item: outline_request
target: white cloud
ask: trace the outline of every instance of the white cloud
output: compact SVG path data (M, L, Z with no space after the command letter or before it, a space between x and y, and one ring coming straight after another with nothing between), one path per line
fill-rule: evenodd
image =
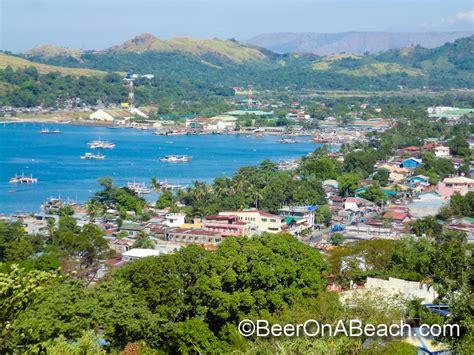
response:
M460 22L469 23L474 23L474 10L469 10L471 11L458 12L456 15L456 20Z

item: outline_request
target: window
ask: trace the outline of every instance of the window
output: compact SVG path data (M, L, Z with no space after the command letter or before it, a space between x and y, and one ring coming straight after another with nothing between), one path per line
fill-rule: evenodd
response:
M270 219L270 222L276 222L276 219Z
M262 220L261 218L262 222L267 222L267 218L262 218Z

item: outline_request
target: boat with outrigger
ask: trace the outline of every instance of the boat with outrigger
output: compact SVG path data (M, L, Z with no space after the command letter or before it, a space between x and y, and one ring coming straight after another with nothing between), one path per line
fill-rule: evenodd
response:
M49 128L44 128L39 132L42 134L60 134L63 132L58 129L49 130Z
M31 173L30 176L26 176L22 173L21 175L15 174L15 176L11 178L10 177L9 183L18 183L22 184L24 183L29 184L33 184L38 182L38 179L33 177L33 176Z
M153 191L149 188L148 188L144 182L142 183L132 182L128 182L126 187L133 191L139 195L149 194Z
M101 149L113 149L115 146L115 144L109 141L104 141L99 138L98 140L95 140L88 143L89 148L94 149L100 148Z
M160 189L165 190L172 190L170 191L179 190L184 190L189 186L178 184L171 184L166 180L158 183Z
M192 156L186 155L169 155L158 159L161 162L166 162L175 163L184 162L188 162L192 161Z
M103 160L105 159L105 155L101 154L102 153L95 154L88 152L79 158L81 158L83 160Z

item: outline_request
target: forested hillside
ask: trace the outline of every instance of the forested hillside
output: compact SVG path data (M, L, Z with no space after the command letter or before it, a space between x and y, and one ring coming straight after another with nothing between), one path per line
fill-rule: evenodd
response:
M129 71L139 74L152 74L156 77L137 90L137 98L141 104L159 100L207 100L213 97L234 95L231 87L252 85L258 90L361 90L398 90L402 88L428 88L434 90L457 88L474 88L474 36L457 40L434 49L415 47L389 51L378 55L355 56L343 55L320 57L310 54L291 54L279 55L260 48L246 46L233 40L225 41L220 40L202 41L188 39L164 42L157 39L139 37L103 51L78 51L47 46L39 47L21 56L0 54L0 68L6 68L0 72L0 103L4 105L23 105L28 106L40 104L51 105L51 99L45 100L43 95L79 97L90 104L98 100L117 103L124 98L124 87L118 75L99 78L105 72L123 73ZM73 75L58 92L51 80L60 82L66 79L51 74L47 77L40 73L53 71L55 65L59 73ZM36 66L38 73L25 71L24 66ZM18 68L17 77L13 78L12 68ZM78 76L84 75L98 75L87 79Z

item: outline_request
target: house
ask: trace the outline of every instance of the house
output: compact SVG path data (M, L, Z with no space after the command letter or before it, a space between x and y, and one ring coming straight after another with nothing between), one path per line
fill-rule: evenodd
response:
M474 191L474 180L463 176L456 177L446 178L439 182L436 188L437 192L444 197L449 197L456 193L462 194L462 196L466 195L470 191Z
M398 165L387 164L383 164L379 166L377 170L379 170L384 169L389 171L389 181L396 183L400 182L405 179L405 177L409 174L410 170L410 169L405 168L401 167Z
M210 244L214 245L218 244L223 241L223 236L219 233L217 233L203 229L185 228L173 228L166 232L165 239L167 241L171 241L180 243L193 244L205 245Z
M429 177L422 175L417 175L412 177L408 180L410 184L418 185L428 186L430 185L429 181Z
M421 299L423 303L432 303L438 296L437 292L427 284L390 277L386 280L368 277L365 285L365 289L377 289L381 290L388 295L403 295L404 298L413 299Z
M223 236L244 236L248 234L248 228L247 223L239 220L238 216L234 215L211 215L207 216L203 222L203 229L208 231L221 234Z
M309 206L285 206L279 209L278 212L279 215L285 217L294 217L294 221L297 221L302 224L307 228L314 228L315 212L317 210L317 206L311 205ZM290 222L290 218L285 222Z
M168 253L161 250L151 249L134 248L127 251L122 254L122 260L127 261L131 261L142 258L146 257L155 256L159 256L167 254Z
M410 169L414 169L418 167L422 164L422 159L413 158L404 159L401 165L404 168Z
M274 233L278 233L287 230L287 226L285 222L285 218L281 216L272 214L254 208L252 209L247 209L236 211L229 211L219 212L219 215L224 216L229 215L233 216L237 216L239 220L248 224L250 234L260 234L264 232Z
M178 227L184 224L185 222L185 214L183 213L170 213L165 215L165 219L163 222L163 224L169 227Z
M120 228L120 232L123 231L127 232L128 233L128 237L135 238L141 231L145 229L145 227L137 224L129 223L124 223Z
M448 158L450 155L450 148L446 146L436 146L434 149L434 153L436 157L441 158Z
M392 208L387 211L383 216L384 219L392 220L394 224L398 224L400 225L410 221L411 219L408 208L400 207L398 208Z

